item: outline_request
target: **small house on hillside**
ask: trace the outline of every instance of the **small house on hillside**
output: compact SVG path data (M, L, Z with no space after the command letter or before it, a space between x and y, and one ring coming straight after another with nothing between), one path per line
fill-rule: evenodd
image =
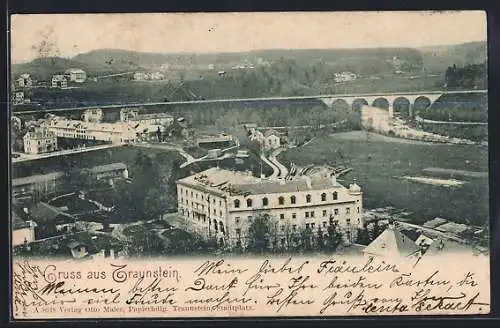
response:
M32 87L33 82L31 77L30 74L26 73L22 74L15 80L15 87L22 88L27 88Z
M62 74L57 74L52 76L51 84L52 88L67 88L68 84L68 82L66 76Z
M66 69L65 75L69 80L69 81L77 83L82 83L86 81L87 75L86 77L86 73L84 70L77 68L71 68L67 70Z

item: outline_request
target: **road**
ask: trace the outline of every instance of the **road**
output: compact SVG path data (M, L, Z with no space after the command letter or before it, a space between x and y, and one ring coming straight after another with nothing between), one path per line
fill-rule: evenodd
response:
M470 122L450 121L439 121L424 119L418 116L417 115L416 119L418 122L430 124L441 124L460 125L488 125L488 123L486 122Z
M283 148L279 148L273 151L272 151L269 157L269 161L273 163L275 167L277 167L279 171L279 175L277 177L281 179L285 179L287 177L288 173L289 172L287 168L277 160L277 156L282 152L286 150Z
M75 107L64 108L44 109L43 112L53 112L74 111L98 108L103 109L108 109L126 107L138 107L164 105L176 105L199 104L224 103L243 102L253 102L279 100L304 100L309 99L332 98L354 97L385 96L407 95L444 94L484 93L487 93L487 90L464 90L462 91L432 91L410 92L399 92L356 94L330 94L310 96L271 97L249 98L216 99L204 100L179 101L171 102L156 102L134 103L129 103L97 106ZM26 111L16 111L14 108L13 113L26 114L40 113L40 110Z
M75 149L56 151L47 153L37 154L22 154L21 157L16 158L12 158L12 163L22 162L47 158L72 154L86 152L111 148L120 146L122 145L116 144L109 144L107 145L95 146Z
M260 157L262 161L263 161L273 169L273 173L267 178L274 179L278 179L280 175L280 170L278 166L277 166L268 159L265 155L261 154L260 153Z
M134 143L133 146L137 147L148 148L161 149L165 150L176 151L180 153L186 160L188 162L194 162L198 159L196 159L192 156L186 152L180 147L166 144L160 144L140 143Z

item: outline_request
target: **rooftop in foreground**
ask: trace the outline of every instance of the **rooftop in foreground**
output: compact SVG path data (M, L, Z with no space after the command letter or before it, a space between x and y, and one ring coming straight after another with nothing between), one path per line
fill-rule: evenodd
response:
M289 181L281 180L273 180L266 178L257 178L247 172L231 171L214 167L194 175L178 180L180 184L199 187L220 193L229 193L233 195L268 194L277 193L298 192L312 190L320 190L334 188L343 188L343 186L332 179L326 178L303 178Z

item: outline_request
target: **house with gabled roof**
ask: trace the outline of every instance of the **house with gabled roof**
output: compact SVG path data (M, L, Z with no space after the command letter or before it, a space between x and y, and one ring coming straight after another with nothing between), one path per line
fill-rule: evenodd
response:
M384 231L363 250L365 256L369 256L387 258L394 258L401 257L405 258L410 257L419 257L421 254L421 250L410 237L404 234L392 225L389 225L387 229Z

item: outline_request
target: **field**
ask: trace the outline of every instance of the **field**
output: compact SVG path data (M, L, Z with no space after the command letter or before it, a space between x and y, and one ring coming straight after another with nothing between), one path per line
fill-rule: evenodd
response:
M287 166L291 161L298 165L318 164L345 165L353 168L353 171L339 179L344 185L356 178L363 189L365 208L392 206L412 212L410 219L416 223L422 223L437 216L457 222L484 225L488 223L488 179L485 172L488 172L488 154L487 149L471 145L451 145L404 141L376 135L363 132L350 132L317 139L303 147L286 151L279 156L280 161ZM450 170L460 170L461 176L455 178L466 183L453 187L406 180L403 176L416 176L445 179L450 178ZM429 171L429 167L442 169ZM462 171L477 173L466 174Z

